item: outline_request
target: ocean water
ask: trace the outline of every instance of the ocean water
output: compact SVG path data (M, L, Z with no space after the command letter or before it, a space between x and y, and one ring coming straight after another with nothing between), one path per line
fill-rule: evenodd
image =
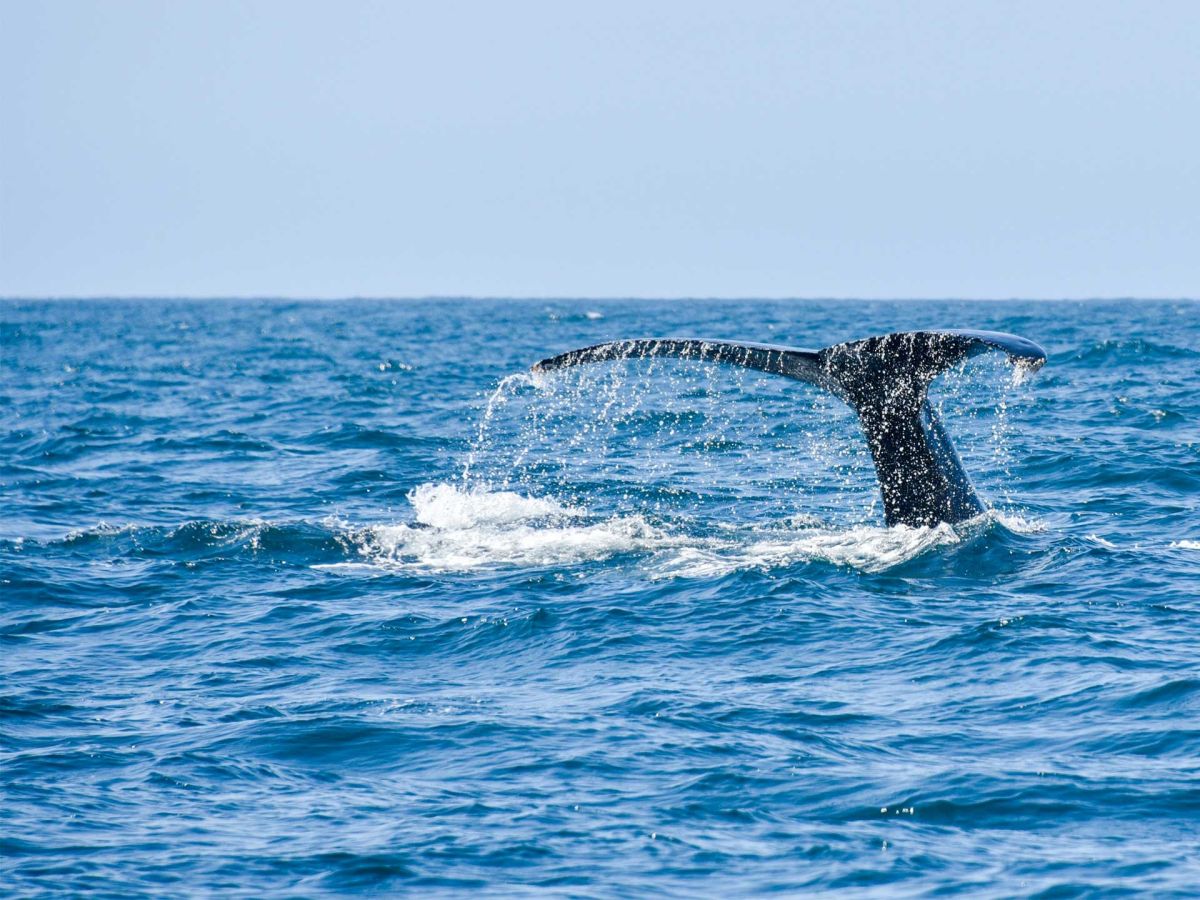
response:
M1200 311L1196 303L526 302L2 302L0 313L0 894L304 896L379 893L589 896L920 895L1194 895L1200 879ZM821 346L871 334L935 326L1008 330L1043 344L1049 364L1024 379L990 356L944 376L934 398L990 512L959 528L887 529L858 427L840 403L796 382L682 361L606 364L530 380L527 366L548 354L611 338L676 334Z

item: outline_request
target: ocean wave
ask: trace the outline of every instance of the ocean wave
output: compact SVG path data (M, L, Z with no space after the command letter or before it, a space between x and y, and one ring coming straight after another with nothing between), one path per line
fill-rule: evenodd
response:
M353 532L361 557L375 565L415 568L434 571L461 571L505 565L546 567L603 560L618 554L652 551L680 541L635 515L588 522L584 512L545 498L527 497L508 491L467 490L449 484L425 484L410 493L416 520L414 524L376 525Z
M261 557L308 562L343 550L342 534L319 523L307 522L271 522L261 518L189 520L176 525L157 526L134 523L101 523L72 530L60 538L23 542L41 548L78 553L94 553L98 550L105 551L109 557L147 558L182 563Z
M192 565L242 559L302 565L342 572L391 570L449 574L505 568L562 569L627 556L647 580L717 578L743 571L765 572L805 564L826 564L869 573L881 573L937 550L962 545L992 530L1019 535L1043 533L1046 524L1014 513L992 510L968 522L931 527L835 525L809 514L795 514L773 523L652 519L640 513L602 515L552 498L443 482L422 484L408 493L412 521L363 525L335 515L316 521L272 521L262 518L189 520L175 525L99 522L51 539L19 538L8 542L14 550L51 550ZM1112 548L1111 542L1090 534L1093 543ZM1171 546L1194 550L1196 542L1182 541Z
M1142 362L1157 359L1188 359L1200 357L1200 351L1190 348L1163 342L1157 342L1141 338L1110 338L1097 341L1077 351L1072 357L1072 361L1093 365L1099 363L1110 363L1117 360L1138 360Z

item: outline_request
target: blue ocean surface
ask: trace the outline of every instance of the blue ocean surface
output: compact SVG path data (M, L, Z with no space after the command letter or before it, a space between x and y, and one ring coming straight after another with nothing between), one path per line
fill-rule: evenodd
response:
M1200 868L1200 304L1183 302L112 301L0 302L0 894L137 896L339 894L665 896L843 893L848 896L1195 894ZM626 336L689 335L819 347L872 334L931 327L985 328L1022 334L1047 348L1047 366L1024 376L993 354L946 373L933 397L989 512L958 527L886 528L870 458L852 412L815 388L751 371L678 360L619 361L530 378L530 363L570 348Z

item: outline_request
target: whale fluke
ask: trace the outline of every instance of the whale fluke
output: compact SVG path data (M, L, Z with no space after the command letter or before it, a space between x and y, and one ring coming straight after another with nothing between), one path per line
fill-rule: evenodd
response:
M871 452L879 482L887 525L929 526L944 522L953 524L979 515L984 509L926 393L936 375L970 357L993 350L1004 352L1013 364L1033 371L1043 366L1046 352L1034 342L1014 335L991 331L940 330L893 333L811 350L778 345L685 338L637 339L609 342L574 350L537 362L531 369L540 372L609 360L669 357L723 363L751 368L817 385L842 399L856 411Z

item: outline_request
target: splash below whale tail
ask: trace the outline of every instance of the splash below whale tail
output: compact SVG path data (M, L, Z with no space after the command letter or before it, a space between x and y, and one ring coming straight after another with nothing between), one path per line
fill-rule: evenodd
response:
M893 333L811 350L777 345L685 338L639 339L610 342L574 350L538 362L532 368L536 373L609 360L669 357L722 363L751 368L816 385L843 399L857 414L871 452L880 487L887 525L929 526L944 522L952 524L978 516L984 509L928 397L928 387L937 375L967 358L993 350L1004 352L1013 364L1034 371L1046 362L1045 350L1033 342L1014 335L990 331L940 330Z

